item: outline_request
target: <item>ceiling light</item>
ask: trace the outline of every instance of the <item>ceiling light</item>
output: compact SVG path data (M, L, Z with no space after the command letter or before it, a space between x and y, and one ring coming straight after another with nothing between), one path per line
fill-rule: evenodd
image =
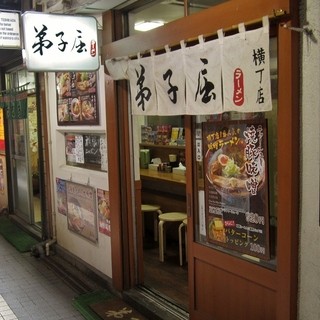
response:
M162 21L143 21L135 23L134 28L135 30L140 31L148 31L153 29L164 25L164 22Z

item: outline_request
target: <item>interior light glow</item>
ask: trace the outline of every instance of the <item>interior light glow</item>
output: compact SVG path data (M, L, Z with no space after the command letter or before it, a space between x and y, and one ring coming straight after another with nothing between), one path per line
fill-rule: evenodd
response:
M143 21L135 23L134 28L135 30L140 31L148 31L153 29L164 25L164 22L162 21Z

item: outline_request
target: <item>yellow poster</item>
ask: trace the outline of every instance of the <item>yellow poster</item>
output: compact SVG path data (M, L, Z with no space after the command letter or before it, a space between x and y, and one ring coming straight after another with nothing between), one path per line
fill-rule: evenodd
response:
M4 140L4 129L3 114L3 110L4 109L0 108L0 140Z

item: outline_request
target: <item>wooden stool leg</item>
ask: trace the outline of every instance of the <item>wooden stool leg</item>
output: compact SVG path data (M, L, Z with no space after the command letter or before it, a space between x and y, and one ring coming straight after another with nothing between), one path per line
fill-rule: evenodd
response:
M164 260L164 221L159 221L159 259L162 263Z
M187 263L188 253L188 249L187 251L188 245L187 245L188 243L187 228L187 225L185 225L185 251L186 261Z
M182 228L184 227L184 223L181 223L179 226L178 232L179 236L179 254L180 266L184 265L183 264L183 259L182 255L183 257L182 250Z

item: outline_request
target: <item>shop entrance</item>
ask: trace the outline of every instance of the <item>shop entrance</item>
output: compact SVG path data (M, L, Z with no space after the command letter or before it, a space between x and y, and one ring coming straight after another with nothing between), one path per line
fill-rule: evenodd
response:
M23 102L26 109L26 116L19 118L12 116L7 116L9 148L10 170L10 190L9 195L12 195L10 200L11 206L10 210L18 218L29 224L34 226L38 229L41 229L41 215L40 176L38 142L38 125L37 106L34 83L34 75L23 70L16 73L12 73L8 74L6 79L8 87L18 87L20 83L29 83L26 87L27 92L26 101ZM17 86L13 86L13 83L17 83Z
M143 285L161 294L183 309L188 311L188 267L186 249L187 214L186 197L184 120L184 116L153 116L139 117L133 116L133 125L134 137L138 137L139 146L135 160L139 159L139 169L141 184L141 212L137 212L136 217L141 220L142 229L138 231L137 236L141 238L143 252L138 263L143 265Z

